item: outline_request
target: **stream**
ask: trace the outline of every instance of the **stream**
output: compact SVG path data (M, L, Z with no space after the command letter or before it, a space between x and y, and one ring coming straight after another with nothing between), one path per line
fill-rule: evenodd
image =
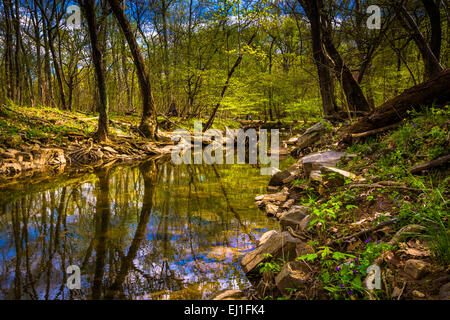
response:
M258 167L250 165L177 165L160 160L100 169L86 174L67 173L38 183L29 181L0 188L0 299L208 299L221 289L243 289L249 284L239 265L239 261L245 253L253 249L256 241L265 231L279 228L276 221L268 218L255 206L254 197L265 192L270 177L261 175ZM80 289L69 290L66 284L72 273L66 274L67 266L80 267ZM292 160L281 161L281 169L288 167Z

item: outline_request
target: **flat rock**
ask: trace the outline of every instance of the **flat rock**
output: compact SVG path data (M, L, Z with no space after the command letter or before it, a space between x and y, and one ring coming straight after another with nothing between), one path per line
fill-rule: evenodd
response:
M272 202L277 202L275 201L284 202L287 200L288 194L284 192L278 192L278 193L262 195L255 197L255 201Z
M345 152L329 151L322 151L324 152L319 152L307 155L300 160L303 165L306 174L308 177L312 170L320 170L324 166L335 167L339 161L341 159L345 156Z
M241 300L245 296L243 292L240 290L226 290L226 291L219 293L211 300Z
M274 258L280 257L287 261L295 259L295 254L296 245L302 241L295 238L290 235L289 232L283 232L278 234L270 236L262 245L257 247L252 251L248 253L242 258L241 263L243 270L246 274L253 273L258 273L258 265L262 262L266 261L267 257L266 255L269 254Z
M412 293L413 296L417 298L425 298L425 294L417 290L413 290Z
M326 181L327 182L327 186L335 187L344 185L346 179L349 179L356 182L361 182L365 181L365 179L350 172L333 167L326 166L322 166L320 170L320 171L322 175L322 179Z
M275 230L271 230L266 232L260 237L260 238L257 243L257 246L260 246L264 244L269 238L279 233Z

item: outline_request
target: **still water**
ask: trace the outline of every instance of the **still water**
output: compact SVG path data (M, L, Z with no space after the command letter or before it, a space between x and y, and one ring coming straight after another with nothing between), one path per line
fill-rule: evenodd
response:
M254 202L254 196L265 192L269 177L260 175L259 168L249 165L174 165L170 162L158 160L131 166L121 166L82 175L68 174L36 184L27 183L0 189L0 299L206 299L221 289L237 289L249 285L238 263L242 256L254 247L255 242L265 231L278 228L277 223L258 210ZM81 290L69 290L66 285L68 276L65 271L69 265L79 266L81 273Z

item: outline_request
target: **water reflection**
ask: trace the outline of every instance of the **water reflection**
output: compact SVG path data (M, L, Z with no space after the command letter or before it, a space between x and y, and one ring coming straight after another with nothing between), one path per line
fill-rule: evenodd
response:
M239 258L252 247L255 240L268 228L275 228L275 224L256 209L253 200L256 193L263 193L268 178L259 175L259 169L243 165L202 166L187 165L175 166L168 162L149 161L138 166L109 168L79 177L67 177L67 180L35 186L25 193L19 193L15 190L1 190L2 198L6 199L0 207L0 298L5 299L203 299L220 289L245 287L247 282L239 267ZM81 269L81 290L69 290L66 285L67 277L64 271L70 265L78 265Z

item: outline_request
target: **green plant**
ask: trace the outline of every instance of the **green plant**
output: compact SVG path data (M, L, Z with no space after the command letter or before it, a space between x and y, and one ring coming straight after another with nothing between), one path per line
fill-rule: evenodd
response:
M367 273L367 269L381 253L389 247L387 244L374 243L369 240L366 248L358 257L354 255L340 252L334 252L330 247L321 247L319 252L298 257L297 260L305 260L310 262L314 262L318 259L321 266L321 270L319 278L322 284L323 288L330 292L331 297L337 299L351 299L356 296L363 297L369 296L369 294L363 285L363 280Z

